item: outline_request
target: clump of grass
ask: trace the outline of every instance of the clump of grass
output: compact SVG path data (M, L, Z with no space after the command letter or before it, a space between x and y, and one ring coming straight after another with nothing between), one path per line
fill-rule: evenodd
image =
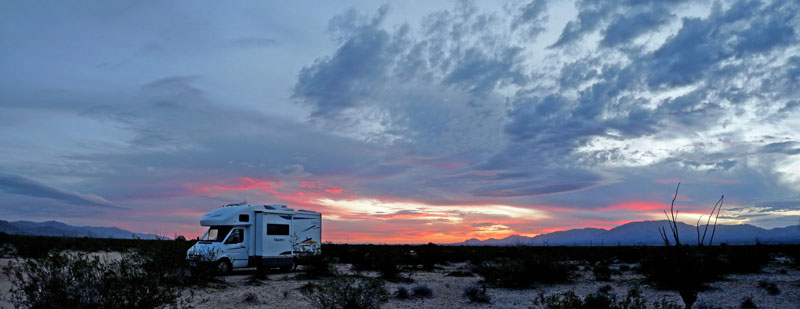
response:
M748 309L755 309L759 308L754 302L752 299L752 297L747 297L742 300L742 302L739 308Z
M491 297L486 294L486 286L471 285L464 289L464 296L472 303L491 303Z
M592 269L593 274L595 278L595 280L600 281L605 281L603 282L611 281L611 270L607 262L597 262Z
M245 296L242 302L253 303L257 303L259 302L259 298L258 297L255 293L251 292L249 292L244 295Z
M385 288L383 281L379 279L368 279L358 280L351 278L337 278L320 285L313 285L300 288L307 300L313 307L322 308L379 308L381 304L387 302L389 295Z
M409 289L404 286L399 286L401 287L398 287L395 293L395 297L399 299L409 299L411 296L411 292L410 294Z
M421 285L417 285L412 288L413 295L416 297L425 298L431 297L433 295L433 291L428 285L420 284Z
M765 280L761 280L758 284L759 287L765 289L769 295L778 295L782 292L780 290L774 282L770 282Z
M605 286L601 286L598 290L599 293L608 294L611 292L613 288L609 285L603 285Z

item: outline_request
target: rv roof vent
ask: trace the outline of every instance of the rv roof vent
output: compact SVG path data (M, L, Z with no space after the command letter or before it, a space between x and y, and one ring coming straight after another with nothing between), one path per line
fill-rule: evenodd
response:
M248 203L244 202L238 202L236 203L232 203L224 205L223 207L240 206L246 205Z
M301 209L297 211L300 212L305 212L310 213L314 213L316 212L309 210Z
M287 208L287 206L286 205L276 204L269 204L271 205L267 205L265 206L270 206L274 208L272 209L277 209L279 208L284 209L282 208Z
M263 205L264 209L275 210L275 208L270 205Z

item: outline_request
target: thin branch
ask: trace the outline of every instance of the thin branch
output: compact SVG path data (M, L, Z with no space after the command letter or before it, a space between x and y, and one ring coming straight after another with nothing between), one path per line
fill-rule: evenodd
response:
M698 219L696 223L697 241L698 246L701 246L702 244L701 240L700 239L699 227L699 223L702 218L702 214Z
M724 195L722 195L720 199L720 204L717 210L717 214L716 214L713 228L711 236L709 243L710 246L713 241L713 239L715 234L715 230L717 225L717 221L723 204L724 199Z
M722 197L721 199L717 201L712 209L712 210L708 219L706 225L703 235L702 239L702 243L704 243L704 242L711 217L713 216L718 207L721 207ZM716 222L715 220L715 224L716 226Z
M673 198L671 203L670 214L672 215L671 224L671 229L675 240L676 246L680 245L678 229L676 220L677 218L678 212L674 212L674 203L677 198L679 189L681 183L680 181L677 185L674 197Z

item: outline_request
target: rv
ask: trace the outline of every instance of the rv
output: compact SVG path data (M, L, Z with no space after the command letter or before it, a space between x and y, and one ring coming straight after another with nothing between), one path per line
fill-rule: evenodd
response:
M307 210L295 210L283 205L250 205L243 203L226 205L213 210L203 216L200 221L201 226L208 226L208 230L187 252L187 259L190 266L212 265L225 274L235 268L256 267L291 269L299 256L321 254L321 213Z

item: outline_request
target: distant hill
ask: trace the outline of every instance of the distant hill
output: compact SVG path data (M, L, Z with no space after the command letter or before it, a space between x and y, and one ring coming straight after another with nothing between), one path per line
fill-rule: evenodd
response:
M631 222L608 230L596 228L575 229L544 234L533 237L514 235L501 239L490 238L485 240L472 239L465 241L467 245L482 246L535 245L564 246L587 246L646 245L664 245L657 228L663 225L670 234L667 220L661 221L645 221ZM788 244L800 243L800 226L790 226L781 228L765 229L746 224L744 225L717 225L716 232L714 238L714 244L726 243L731 244L754 244L758 242L766 244ZM683 244L697 244L697 232L695 226L678 222L679 236ZM712 227L710 225L706 238L706 243L710 236ZM462 246L465 242L452 244ZM701 237L703 231L701 226Z
M110 238L129 239L133 238L146 239L156 239L160 237L153 234L136 233L113 227L72 226L67 224L55 221L40 222L20 221L9 222L9 221L0 220L0 232L8 234L44 236L77 237L106 238Z

